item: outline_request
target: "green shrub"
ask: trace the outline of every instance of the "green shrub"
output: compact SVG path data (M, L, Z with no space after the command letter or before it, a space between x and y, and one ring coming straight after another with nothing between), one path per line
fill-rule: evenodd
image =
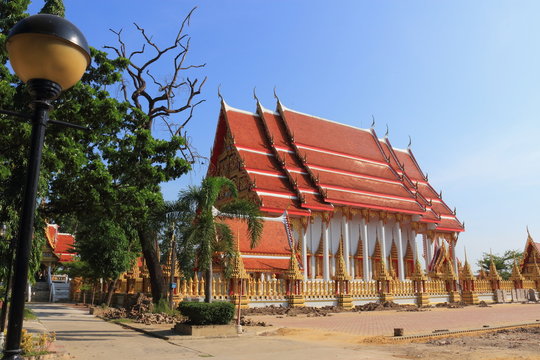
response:
M234 315L234 304L227 302L199 303L200 302L181 302L179 305L178 310L189 319L188 323L192 325L211 325L228 324L232 319Z

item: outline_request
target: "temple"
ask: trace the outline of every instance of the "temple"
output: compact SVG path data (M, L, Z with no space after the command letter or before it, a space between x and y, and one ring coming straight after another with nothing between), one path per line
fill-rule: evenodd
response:
M267 110L258 101L255 112L233 109L222 100L220 113L208 171L208 176L224 176L234 181L241 197L256 202L263 214L264 223L261 240L251 249L246 223L229 217L224 220L237 240L237 249L230 276L225 276L219 255L215 257L211 296L214 300L230 301L242 307L279 306L339 306L347 309L373 301L392 301L403 304L425 305L461 301L472 305L480 302L519 302L536 298L540 289L539 246L529 235L524 260L519 264L515 263L511 278L506 281L500 277L492 260L489 272L477 277L473 273L466 256L463 263L456 258L455 249L459 233L464 231L464 226L430 183L427 176L420 168L411 150L393 148L387 135L379 139L374 129L361 129L287 109L278 99L276 111ZM206 289L205 278L197 270L192 277L186 278L175 265L175 272L171 275L171 257L163 267L163 284L170 283L174 302L204 297ZM149 273L143 261L139 261L132 269L120 277L113 303L124 304L134 299L137 293L150 293ZM79 301L88 290L81 290L80 278L72 288L72 299ZM231 193L223 192L218 200L223 204L231 200ZM93 288L99 292L104 293L104 288Z
M392 146L388 137L379 138L374 129L362 129L298 112L287 108L278 99L276 111L267 110L258 101L255 112L234 109L222 101L208 175L228 177L236 183L240 196L256 202L265 216L278 218L267 222L260 246L250 250L247 240L241 242L241 252L246 271L253 276L282 276L289 267L287 259L294 245L305 280L332 280L338 272L338 255L342 253L345 271L354 280L368 281L376 279L382 271L399 280L411 279L416 261L421 256L432 278L440 278L444 264L450 262L454 272L458 273L458 264L454 250L458 235L465 228L441 196L430 184L427 176L420 168L410 148L398 149ZM285 216L290 223L293 235L289 245L285 231L276 228ZM220 201L228 201L230 194L223 193ZM240 238L245 238L245 229L241 229ZM417 253L419 246L423 253Z

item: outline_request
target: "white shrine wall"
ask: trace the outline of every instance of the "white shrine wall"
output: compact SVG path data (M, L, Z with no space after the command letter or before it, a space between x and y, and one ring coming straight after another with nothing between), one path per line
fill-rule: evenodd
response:
M356 214L350 219L338 209L333 215L327 226L321 216L314 216L308 224L306 230L294 228L293 235L296 241L302 241L302 255L303 263L307 263L307 253L315 254L319 248L322 234L323 247L323 275L322 280L331 280L336 270L336 257L339 246L340 237L343 236L343 243L344 258L349 274L354 278L355 274L354 263L350 257L355 256L358 250L358 239L362 236L364 252L364 258L373 256L377 237L379 239L381 248L386 258L390 255L393 240L395 242L398 252L399 270L401 281L405 272L405 266L404 259L408 245L410 241L414 259L418 256L417 251L428 255L424 262L429 263L427 258L432 259L434 248L432 242L427 240L421 245L428 248L420 250L417 241L418 236L408 223L400 223L393 219L384 222L378 219L365 220L361 214ZM305 279L315 279L316 273L316 263L315 256L311 256L308 264L304 268ZM371 261L364 261L364 280L370 281L372 277Z

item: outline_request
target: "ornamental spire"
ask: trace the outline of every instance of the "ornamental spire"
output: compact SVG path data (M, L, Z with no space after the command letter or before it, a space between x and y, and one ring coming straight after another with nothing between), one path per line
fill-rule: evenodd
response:
M443 277L442 275L443 280L447 280L449 281L453 280L457 280L457 277L455 273L452 265L450 261L448 260L446 261L445 262L443 268Z
M393 280L392 276L390 275L386 266L384 258L381 258L379 269L379 273L377 277L377 280L382 281L388 281Z
M343 234L341 234L339 243L338 250L336 265L336 273L334 277L334 280L351 280L351 278L348 273L345 263L343 253Z
M461 276L463 280L474 280L474 276L471 269L470 265L468 262L466 251L466 248L465 251L465 262Z
M490 254L490 261L489 274L489 278L492 280L501 280L501 278L496 268L492 254Z
M516 258L514 256L514 262L513 264L511 276L510 275L509 280L516 281L523 281L524 279L524 278L519 269Z
M289 264L289 267L285 274L285 277L290 280L303 280L303 276L299 268L299 265L296 257L296 253L293 246L291 253Z
M237 239L236 243L237 247L235 252L234 261L233 272L232 270L231 278L238 279L245 279L249 278L244 266L240 251L240 241L239 236L240 232L239 229L239 225L237 225Z
M412 280L423 281L427 280L427 278L424 272L421 267L421 265L418 259L418 257L415 262L415 265L414 270L411 276L411 278Z

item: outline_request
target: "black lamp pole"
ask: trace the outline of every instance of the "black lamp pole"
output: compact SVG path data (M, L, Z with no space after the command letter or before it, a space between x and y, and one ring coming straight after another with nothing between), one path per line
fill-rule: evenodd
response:
M17 244L14 272L13 290L11 299L7 335L3 359L22 359L20 347L25 303L25 294L28 278L28 266L31 252L39 174L46 127L49 119L48 113L51 107L50 102L56 98L61 92L61 87L52 81L40 79L28 81L28 89L33 98L32 106L33 110L30 154L24 191L23 207L20 225L19 240Z
M58 97L61 92L77 83L90 62L90 52L86 40L80 31L68 21L58 16L41 14L32 16L22 20L13 27L8 36L6 45L11 64L19 77L27 84L27 88L32 98L31 107L33 111L31 118L32 124L30 151L25 185L14 267L13 288L11 298L6 343L2 360L22 360L21 342L25 301L25 292L28 279L29 263L32 246L35 212L41 160L46 128L49 122L71 126L73 125L56 121L49 121L49 112L52 107L51 102Z

